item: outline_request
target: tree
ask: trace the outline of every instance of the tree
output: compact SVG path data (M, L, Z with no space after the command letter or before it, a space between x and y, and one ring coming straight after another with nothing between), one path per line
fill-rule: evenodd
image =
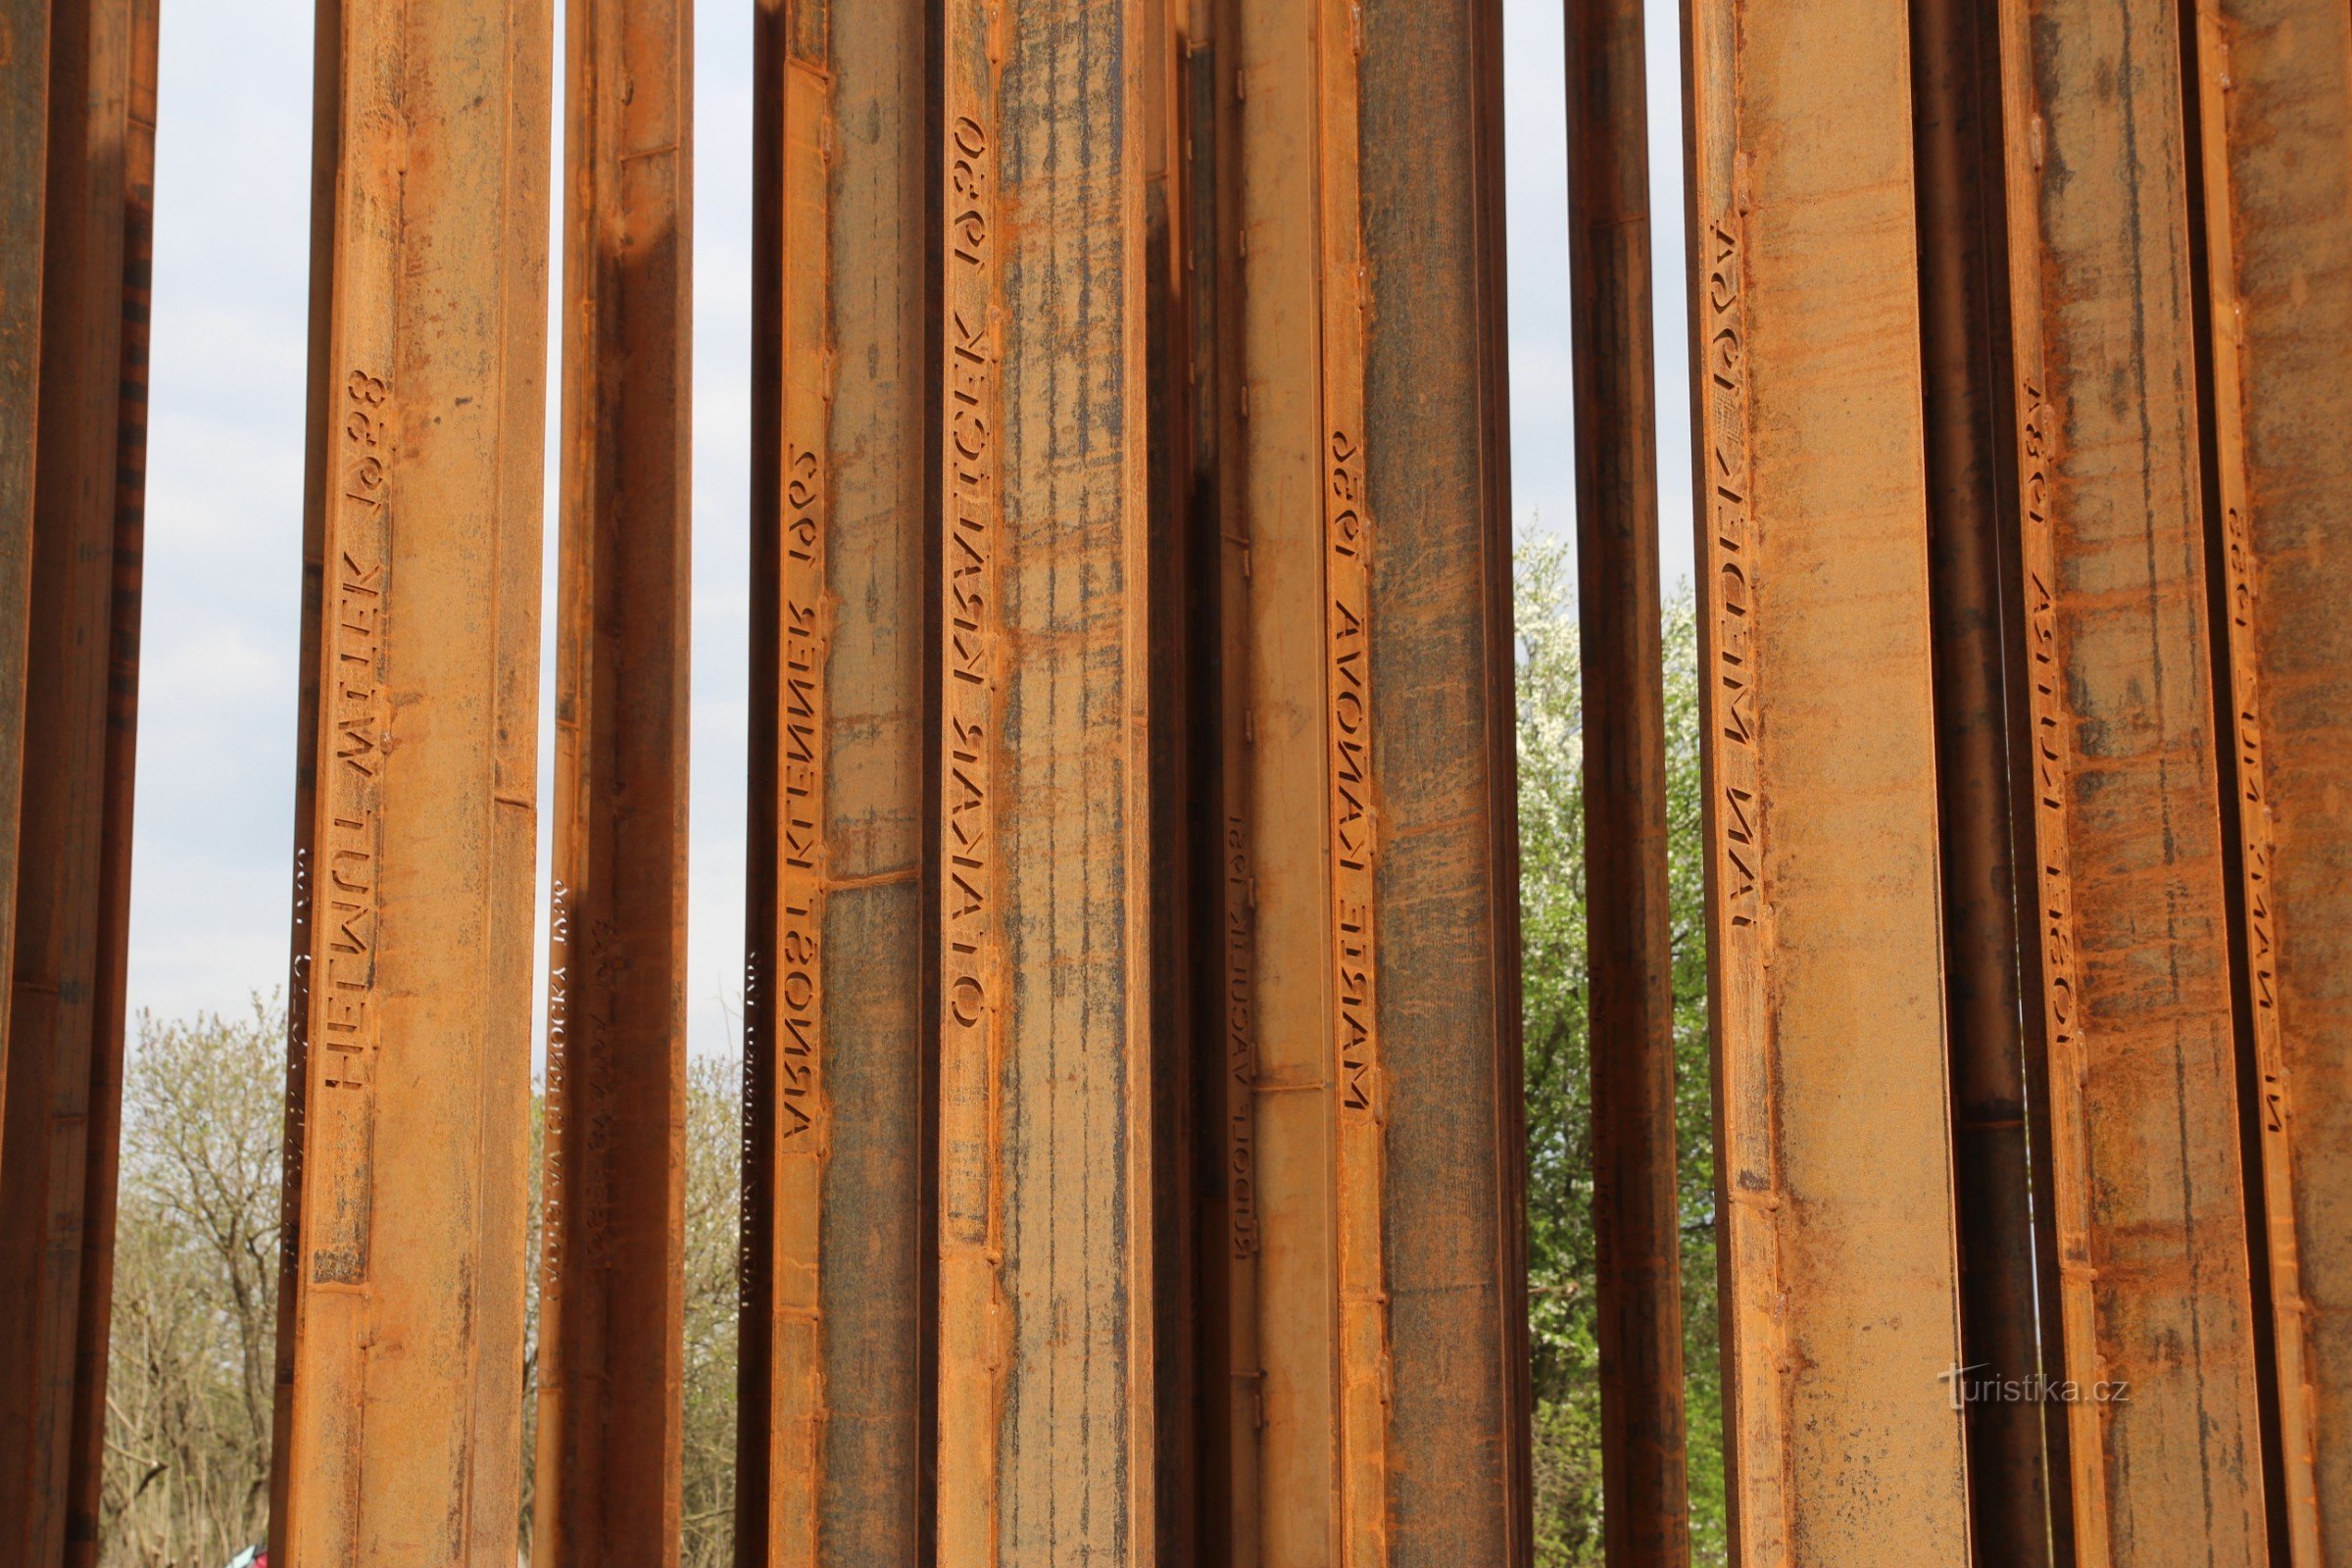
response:
M284 1068L282 1006L256 998L250 1019L206 1014L167 1023L143 1012L125 1088L103 1497L107 1563L215 1568L265 1532L273 1371Z
M1579 652L1570 559L1560 542L1536 536L1522 542L1516 558L1518 749L1536 1499L1538 1560L1547 1568L1578 1568L1601 1562L1601 1477L1592 1193ZM1685 1330L1693 1547L1699 1562L1724 1561L1724 1506L1716 1318L1711 1078L1707 1032L1694 621L1690 594L1683 589L1665 609L1667 775Z

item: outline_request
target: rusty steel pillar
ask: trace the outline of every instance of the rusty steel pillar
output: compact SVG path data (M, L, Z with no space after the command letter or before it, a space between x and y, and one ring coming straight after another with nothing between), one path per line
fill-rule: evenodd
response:
M1125 0L1018 0L991 14L978 0L950 0L945 16L939 191L938 522L935 951L939 1098L937 1552L941 1568L1076 1559L1139 1565L1155 1559L1152 1215L1149 570L1143 92L1145 8Z
M2202 213L2207 268L2217 516L2208 518L2209 596L2224 662L2218 681L2226 855L2235 862L2234 940L2251 1041L2240 1044L2251 1134L2246 1154L2264 1194L2253 1246L2267 1250L2279 1435L2279 1498L2288 1549L2278 1568L2315 1568L2352 1553L2352 1012L2341 978L2352 969L2352 832L2339 782L2352 746L2352 535L2342 506L2352 475L2352 393L2339 351L2352 334L2352 17L2343 6L2297 0L2210 0L2196 9Z
M1386 1563L1388 1344L1379 1224L1384 1184L1370 731L1374 705L1367 634L1370 533L1364 502L1363 329L1354 32L1348 8L1312 0L1232 7L1239 282L1232 321L1243 370L1237 453L1244 490L1232 523L1247 580L1225 650L1242 685L1236 837L1250 869L1247 967L1252 982L1246 1146L1254 1179L1254 1320L1238 1331L1255 1343L1255 1473L1241 1483L1258 1501L1253 1516L1236 1520L1236 1559L1280 1568L1330 1562L1360 1568Z
M1605 1536L1609 1562L1622 1568L1672 1568L1690 1561L1676 1129L1676 1076L1668 872L1645 63L1642 0L1574 0L1566 7L1570 228L1576 401L1577 511L1592 1166Z
M51 0L5 0L0 5L0 230L10 237L0 245L0 974L12 974L26 691L25 664L33 538L46 192ZM0 1006L0 1082L7 1064L8 1008Z
M1748 1565L1880 1562L1899 1518L1906 1559L1958 1564L1970 1551L1964 1432L1949 1383L1960 1353L1937 879L1937 820L1910 86L1901 12L1830 0L1763 12L1693 0L1686 9L1689 218L1711 1014L1716 1040L1725 1414L1736 1553Z
M2172 1560L2184 1541L2201 1542L2212 1564L2260 1563L2269 1558L2256 1342L2236 1108L2237 1081L2205 557L2206 553L2180 12L2132 0L2006 0L2001 9L2023 604L2042 971L2032 1004L2042 1010L2050 1088L2051 1184L2062 1284L2063 1366L2083 1396L2068 1408L2076 1561L2083 1568Z
M928 312L933 33L918 0L843 7L790 0L756 12L752 726L747 927L744 1238L736 1560L746 1568L918 1562L927 1552L931 1460L932 1148L925 1016L927 552L936 327Z
M1379 1277L1348 1281L1385 1301L1388 1361L1377 1395L1386 1430L1387 1561L1403 1568L1530 1562L1529 1410L1507 395L1503 280L1501 10L1494 0L1372 0L1325 9L1327 72L1348 60L1347 23L1361 18L1356 53L1363 325L1362 455L1349 461L1332 438L1325 506L1340 588L1349 493L1362 497L1371 694L1369 803L1377 977L1371 1072L1348 1072L1356 1049L1342 1057L1344 1090L1369 1102L1385 1145L1377 1222L1385 1239ZM1336 590L1330 604L1336 786L1347 752L1348 605ZM1344 1129L1361 1141L1365 1109L1343 1101ZM1366 1420L1376 1392L1359 1383L1348 1392ZM1348 794L1334 788L1343 828Z
M514 1558L519 1500L547 261L551 16L542 0L482 5L428 0L392 11L326 0L318 12L302 729L299 735L285 1224L272 1487L271 1560L382 1568L507 1567Z
M30 533L24 660L8 676L23 695L21 817L11 823L18 849L0 1175L0 1342L13 1348L0 1374L0 1556L35 1568L96 1560L120 1115L143 518L157 25L152 0L58 6L50 16L45 50L11 59L47 72L46 189L31 231L9 234L11 252L38 257L37 404L15 433L29 437L31 508L0 522L12 556ZM28 49L41 41L30 31L11 41Z
M555 817L546 1083L536 1474L530 1549L539 1568L598 1568L675 1561L681 1528L687 796L692 298L692 15L687 4L572 0L567 16L561 532L556 688Z
M2049 1204L2033 1202L2037 1180L2047 1192L2047 1122L2038 1013L2022 1005L2034 958L2030 811L2016 786L2023 702L2016 625L2014 435L2010 388L1997 11L1969 0L1912 0L1910 8L1924 422L1942 854L1943 981L1949 1022L1963 1350L1971 1379L2022 1388L2063 1369L2054 1345L2042 1344L2037 1319L2058 1300L2051 1287ZM1987 1568L2026 1568L2068 1558L2063 1405L2027 1399L1984 1398L1967 1404L1974 1559Z

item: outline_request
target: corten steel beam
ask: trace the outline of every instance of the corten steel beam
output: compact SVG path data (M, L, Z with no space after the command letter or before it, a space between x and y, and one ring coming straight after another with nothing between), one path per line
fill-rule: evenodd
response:
M1200 1562L1226 1568L1255 1568L1259 1562L1263 1363L1259 1351L1259 1257L1262 1250L1254 1106L1259 1066L1258 930L1251 784L1253 761L1250 639L1254 625L1242 388L1250 357L1243 336L1243 179L1238 157L1245 118L1239 72L1241 9L1236 0L1201 0L1196 7L1185 107L1190 177L1194 508L1206 625L1201 632L1196 751L1207 768L1198 827L1204 858L1194 892L1202 925L1194 961L1201 992L1198 1129L1200 1181L1195 1220L1200 1262Z
M24 777L0 1185L0 1342L13 1347L0 1390L0 1552L28 1566L95 1561L120 1107L145 441L147 277L151 246L156 14L150 2L61 7L51 19L37 419L23 740Z
M310 432L306 527L304 727L297 753L296 886L278 1413L273 1444L271 1560L395 1568L513 1562L518 1522L547 259L551 17L541 0L483 6L432 0L390 10L328 1L318 11Z
M2020 1386L2059 1368L2038 1339L2037 1308L2056 1303L2049 1270L2035 1267L2050 1251L2046 1200L2035 1210L2034 1155L2046 1156L2046 1086L2028 1066L2041 1061L2037 1012L2022 1006L2029 967L2039 962L2021 937L2033 930L2030 847L2021 878L2018 829L2031 830L2011 755L2022 706L2011 597L2002 586L2015 564L2014 419L2010 409L1997 12L1969 0L1913 0L1910 7L1924 422L1942 859L1944 987L1950 1038L1964 1360L1972 1378ZM2053 1402L1996 1398L1971 1401L1966 1409L1976 1561L2010 1568L2065 1560L2067 1510L2052 1507L2051 1480L2064 1481L2064 1408Z
M130 12L130 71L122 164L123 244L121 378L119 387L104 771L94 1036L91 1046L79 1290L66 1562L74 1568L95 1568L99 1555L108 1407L106 1399L120 1157L141 631L156 126L160 16L156 0L133 0Z
M1141 39L1147 12L1131 0L1018 0L992 15L978 0L949 0L944 17L938 230L939 312L937 499L935 997L939 1085L937 1558L943 1568L1071 1560L1141 1564L1155 1556L1151 1031L1147 417Z
M2338 781L2352 747L2352 625L2342 608L2352 593L2352 536L2342 510L2352 465L2343 437L2352 410L2340 350L2352 332L2352 12L2308 0L2212 0L2198 8L2199 117L2210 307L2213 414L2220 514L2207 567L2222 598L2214 631L2226 654L2221 757L2242 888L2235 910L2253 1051L2251 1107L2262 1181L2277 1365L2283 1509L2294 1568L2314 1568L2352 1553L2352 1010L2342 980L2352 969L2352 837Z
M1195 1230L1200 1136L1196 1092L1202 1056L1201 1010L1199 951L1218 951L1214 931L1200 926L1198 888L1219 888L1214 829L1199 827L1201 803L1213 801L1216 710L1205 659L1213 616L1217 545L1196 516L1194 495L1203 481L1197 456L1196 332L1193 265L1200 255L1192 236L1186 73L1193 40L1212 0L1144 0L1137 24L1140 75L1135 133L1144 141L1142 177L1145 349L1149 414L1147 603L1150 808L1152 1010L1151 1238L1154 1288L1155 1548L1161 1562L1200 1563L1204 1549L1200 1432L1204 1414L1200 1245L1216 1234Z
M1243 616L1227 647L1242 681L1240 840L1249 864L1252 1053L1248 1116L1254 1179L1257 1405L1256 1517L1236 1522L1255 1559L1270 1568L1329 1563L1364 1568L1387 1562L1386 1388L1390 1377L1380 1232L1383 1153L1373 843L1368 576L1373 536L1364 500L1363 318L1354 35L1348 10L1318 0L1233 7L1239 204L1242 504L1233 521L1247 574Z
M2051 1192L2057 1235L2065 1374L2085 1396L2068 1410L2076 1561L2083 1567L2175 1560L2184 1540L2201 1542L2211 1564L2261 1563L2268 1556L2254 1307L2250 1298L2216 744L2201 477L2180 11L2134 0L2004 0L2001 14L2023 607L2042 971L2031 1004L2042 1010L2050 1091ZM2099 1400L2098 1387L2120 1383L2129 1397Z
M0 243L0 974L12 973L24 744L28 592L32 554L48 120L50 0L7 0L0 4L0 232L8 237ZM8 1009L0 1006L0 1080L4 1080L7 1058Z
M674 1562L681 1524L686 865L690 545L692 13L682 1L572 0L567 15L563 435L553 861L536 1473L531 1549L540 1568Z
M1642 0L1572 0L1567 9L1569 184L1576 431L1591 1105L1606 1549L1612 1565L1677 1565L1689 1562L1674 1035L1668 873L1645 64Z
M1738 1558L1750 1567L1884 1561L1888 1520L1900 1519L1906 1560L1957 1564L1970 1552L1963 1428L1947 1388L1960 1351L1939 927L1935 748L1910 86L1901 10L1831 0L1762 11L1695 0L1685 9L1692 371L1711 1012L1716 1044L1726 1444Z
M931 1169L923 998L927 432L937 330L927 318L931 62L928 9L914 0L842 7L796 0L756 13L752 834L747 912L746 1196L736 1557L745 1568L919 1562L928 1533Z
M1491 0L1366 0L1360 14L1360 212L1365 307L1361 451L1346 473L1335 442L1325 507L1335 539L1345 539L1342 485L1368 495L1371 815L1378 951L1376 1073L1342 1080L1373 1102L1386 1143L1380 1202L1384 1276L1367 1284L1386 1294L1389 1363L1379 1396L1387 1422L1388 1560L1398 1568L1525 1563L1531 1557L1523 1137L1501 184L1501 8ZM1326 72L1346 68L1348 7L1324 10ZM1326 303L1326 334L1344 333L1345 275ZM1376 1392L1358 1383L1348 1390L1355 1411L1370 1411ZM1362 1112L1343 1103L1347 1137L1361 1140ZM1336 592L1325 613L1337 632L1347 623ZM1346 226L1326 191L1326 224ZM1335 634L1334 684L1346 677Z

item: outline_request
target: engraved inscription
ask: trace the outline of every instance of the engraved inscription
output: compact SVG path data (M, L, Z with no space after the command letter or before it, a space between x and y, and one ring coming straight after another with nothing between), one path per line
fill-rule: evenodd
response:
M996 169L990 135L976 115L956 115L948 134L944 494L942 613L944 754L941 760L941 941L942 1225L948 1245L985 1249L993 1236L995 1203L996 953L993 819L995 554L1000 503L996 428L1000 392L994 309L994 226Z
M1374 962L1368 619L1369 606L1361 443L1345 430L1332 431L1327 442L1327 688L1335 935L1334 954L1341 1105L1346 1112L1378 1118L1380 1083L1374 1013Z
M1240 815L1228 815L1225 834L1225 1048L1228 1084L1226 1152L1228 1230L1233 1257L1253 1257L1259 1250L1252 1095L1257 1076L1257 1052L1252 1018L1253 999L1254 939L1250 909L1250 883L1245 825Z
M328 610L321 708L324 749L318 785L318 856L311 900L313 960L307 977L310 1023L305 1042L316 1083L311 1124L327 1188L313 1208L310 1278L314 1283L355 1285L367 1280L376 1057L380 1043L376 1005L384 762L390 747L385 632L388 610L389 384L370 372L353 368L344 379L326 591Z
M822 464L815 449L796 446L787 460L780 604L782 667L779 680L778 908L772 1011L776 1058L773 1084L775 1134L781 1153L816 1128L821 1101L821 913L824 865L821 836L823 663Z
M1703 691L1710 749L1719 958L1726 1051L1749 1053L1758 1094L1768 1075L1756 1054L1769 1040L1764 1012L1765 822L1762 808L1757 613L1757 544L1752 510L1741 255L1738 232L1728 218L1709 223L1704 286L1703 432L1706 602L1710 661ZM1747 1104L1732 1133L1731 1184L1740 1191L1770 1192L1775 1187L1769 1105Z

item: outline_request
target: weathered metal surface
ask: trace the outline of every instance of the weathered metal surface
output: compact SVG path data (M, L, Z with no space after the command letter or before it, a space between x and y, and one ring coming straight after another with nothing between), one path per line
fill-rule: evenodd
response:
M2050 1237L2034 1225L2035 1153L2046 1159L2045 1091L2027 1066L2039 1053L2038 1012L2021 1004L2034 966L2030 828L2011 754L2023 701L2012 591L2016 499L2010 391L1997 12L1963 0L1913 0L1910 6L1924 424L1940 816L1944 981L1950 1052L1965 1377L1978 1386L2025 1388L2059 1368L2055 1345L2042 1346L2037 1327ZM2064 1411L2051 1401L1995 1397L1970 1400L1966 1412L1976 1562L2017 1568L2066 1559L2065 1505L2054 1543L2051 1479L2064 1480ZM2020 827L2029 835L2019 875Z
M2263 1562L2267 1554L2252 1306L2249 1297L2209 646L2178 13L2126 0L2007 0L2001 12L2024 608L2041 926L2041 1005L2049 1063L2052 1166L2066 1375L2083 1395L2069 1410L2076 1560L2084 1567L2174 1560L2183 1541L2203 1542L2210 1564Z
M1362 324L1352 27L1347 13L1315 0L1234 8L1235 90L1242 102L1233 172L1239 187L1242 508L1234 521L1245 543L1246 615L1229 654L1242 665L1246 823L1239 833L1250 869L1253 1066L1248 1114L1254 1174L1256 1341L1262 1402L1256 1518L1243 1523L1266 1568L1385 1563L1387 1343L1378 1232L1382 1157L1374 948L1367 570L1371 531L1364 503Z
M0 1393L0 1554L32 1567L94 1559L119 1123L144 462L147 277L151 235L156 17L152 3L122 2L60 9L48 32L47 156L32 506L28 625L22 677L24 777L0 1185L0 1342L11 1346Z
M744 1564L917 1562L927 1538L931 1212L923 1013L925 553L930 333L926 324L928 32L921 4L834 7L804 3L760 12L755 397L755 835L747 1068L747 1211L737 1560Z
M122 164L122 253L121 333L104 767L95 978L95 1035L91 1044L79 1288L65 1562L72 1568L95 1568L99 1556L109 1410L107 1394L124 1057L141 629L160 15L157 0L131 0Z
M1361 450L1348 476L1368 497L1368 584L1374 908L1378 920L1377 1072L1362 1081L1386 1139L1380 1215L1390 1365L1386 1379L1387 1559L1398 1567L1523 1564L1529 1557L1528 1408L1509 539L1502 280L1500 8L1491 0L1369 0L1360 10L1358 127L1364 359ZM1348 7L1324 10L1326 55L1344 62ZM1364 1109L1343 1107L1345 1139L1368 1142ZM1360 1383L1348 1390L1354 1411L1369 1414L1374 1392ZM1369 1302L1348 1326L1362 1334Z
M954 0L945 15L942 209L941 464L938 1002L940 1157L938 1556L943 1568L1074 1559L1139 1564L1154 1558L1150 887L1146 309L1139 9L1121 0L1005 7L992 28L981 5Z
M2352 1554L2352 837L2340 775L2352 746L2351 537L2342 507L2352 466L2343 435L2352 408L2340 352L2352 329L2352 12L2307 0L2211 0L2197 9L2204 206L2220 531L2207 556L2221 598L2214 631L2228 657L2222 778L2233 785L2239 946L2252 1038L2254 1138L2259 1150L2273 1316L2284 1515L2292 1564L2310 1568Z
M287 1231L271 1559L389 1567L512 1563L518 1516L540 557L551 24L539 0L484 8L436 0L388 11L329 2L320 9L305 643L312 658L298 790L296 964L290 1062Z
M681 1523L687 791L690 545L692 16L685 4L572 0L567 14L561 539L556 680L555 816L545 1109L537 1444L531 1549L539 1568L675 1562Z
M1194 1225L1201 1146L1197 1090L1205 1043L1200 1020L1222 1012L1199 985L1202 956L1222 947L1217 927L1202 925L1200 889L1221 886L1216 829L1201 826L1201 806L1214 800L1216 708L1208 675L1217 546L1198 515L1193 497L1204 481L1196 452L1200 400L1211 387L1196 387L1198 322L1191 294L1199 252L1193 239L1186 131L1187 58L1197 26L1194 0L1143 0L1136 24L1139 74L1135 133L1142 141L1142 257L1149 422L1147 612L1149 834L1151 845L1151 1227L1153 1332L1155 1549L1161 1562L1200 1563L1203 1553L1200 1428L1204 1417L1200 1244L1205 1238Z
M0 975L12 974L24 741L28 594L32 555L42 278L44 245L51 0L6 0L0 7L0 232L8 236L0 245ZM0 1006L0 1081L4 1081L8 1053L8 1008Z
M1261 1221L1255 1104L1261 1030L1255 984L1260 965L1252 778L1256 771L1250 644L1255 628L1243 393L1249 363L1240 234L1245 216L1239 152L1244 131L1239 4L1204 0L1197 6L1185 110L1191 179L1195 512L1203 579L1200 592L1212 619L1202 643L1200 754L1208 773L1194 832L1206 843L1203 869L1195 890L1205 923L1196 958L1203 1021L1200 1067L1200 1203L1196 1211L1200 1263L1200 1562L1224 1568L1256 1568L1260 1561L1264 1370L1259 1326Z
M1665 1568L1690 1561L1676 1132L1676 1076L1668 876L1645 59L1641 0L1582 0L1567 7L1569 194L1578 482L1577 512L1592 1176L1605 1536L1608 1560L1625 1568Z
M1726 1416L1737 1555L1750 1567L1883 1561L1895 1519L1908 1560L1962 1562L1970 1553L1964 1433L1947 1386L1960 1352L1938 909L1936 815L1909 69L1899 12L1831 0L1765 12L1697 0L1686 12L1689 200L1711 1006L1715 1029Z

